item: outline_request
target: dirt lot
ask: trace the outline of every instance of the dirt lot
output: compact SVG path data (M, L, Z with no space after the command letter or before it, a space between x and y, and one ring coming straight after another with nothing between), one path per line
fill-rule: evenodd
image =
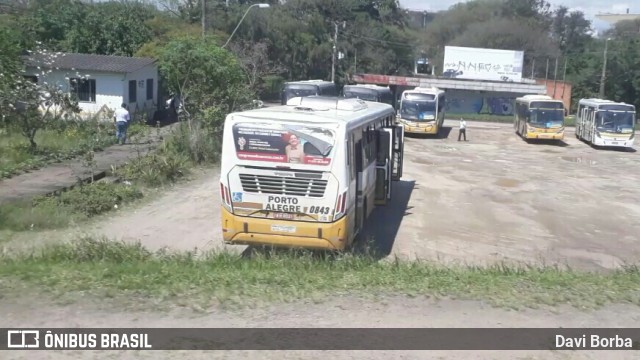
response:
M576 140L570 132L565 145L529 144L516 137L509 125L469 123L468 142L457 142L455 129L444 139L407 139L404 179L395 185L395 199L390 206L375 211L368 230L379 250L386 254L483 265L495 261L522 261L530 263L564 263L586 269L610 268L640 259L640 153L596 150ZM541 327L634 327L640 320L638 307L615 305L591 313L572 309L514 311L491 308L480 302L424 299L388 298L380 302L348 297L327 303L284 306L239 313L210 309L197 313L181 308L168 313L117 310L118 304L87 299L79 305L51 305L44 299L0 298L1 326L182 327L226 327L245 326L268 327ZM5 245L10 247L30 245L35 237L54 241L82 233L100 234L116 239L138 240L153 250L165 246L177 249L221 247L220 236L217 171L213 169L197 175L194 181L180 185L155 200L101 219L87 226L72 230L17 236ZM491 352L330 352L331 357L341 359L361 358L446 359L631 359L638 354L626 352ZM327 358L327 352L226 352L212 353L190 352L97 353L85 352L49 353L11 353L0 354L4 358L38 359L79 358L269 358L274 359Z
M366 235L383 254L481 265L498 261L513 261L531 263L558 263L591 270L616 267L627 262L638 263L640 256L640 152L594 149L576 139L571 129L562 146L546 143L527 143L514 134L511 125L469 122L468 142L457 142L457 129L445 129L446 138L408 138L405 147L405 164L403 180L394 184L394 198L390 206L374 210ZM224 247L221 241L217 168L195 174L196 180L178 185L166 194L148 203L102 218L90 225L70 230L15 236L8 246L33 245L32 239L65 239L75 234L85 233L141 242L149 248L204 249ZM242 247L235 246L230 249L242 251Z
M638 263L640 255L640 153L594 149L576 139L572 128L562 145L528 143L515 135L511 125L470 123L467 142L457 142L458 131L455 127L445 139L409 138L406 143L406 162L403 180L396 188L395 208L407 207L406 215L400 219L399 212L380 211L374 223L395 221L397 230L386 226L375 230L384 248L404 257L415 257L476 264L498 261L514 261L556 263L591 269L616 267L626 262Z
M99 303L84 303L77 306L53 306L42 299L4 300L2 304L3 315L2 326L37 327L88 327L99 328L122 327L148 327L157 328L180 327L210 328L239 327L375 327L561 327L636 327L640 319L640 313L637 308L626 306L613 306L594 312L582 312L564 307L551 311L544 310L510 311L492 308L480 302L452 301L438 301L422 298L389 298L374 303L355 298L339 298L329 303L280 306L266 309L230 313L213 310L206 313L194 313L190 310L178 309L168 312L141 312L113 311L114 304L106 301ZM0 352L0 359L161 359L325 359L329 357L335 359L487 359L495 360L572 359L637 359L636 351L458 351L270 351L195 351L101 352L95 351L41 352Z

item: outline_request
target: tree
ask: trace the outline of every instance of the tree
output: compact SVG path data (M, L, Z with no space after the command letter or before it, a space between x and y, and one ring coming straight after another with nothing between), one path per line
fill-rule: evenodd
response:
M13 74L13 86L8 90L0 94L0 103L6 104L5 108L12 124L19 128L21 132L29 141L31 150L35 151L37 147L35 137L38 131L63 119L67 119L80 112L77 101L67 92L62 84L51 80L48 76L52 71L56 59L64 54L51 52L39 46L35 51L30 51L29 60L39 64L38 68L41 72L36 75L39 80L35 82L30 79L19 74ZM79 73L75 75L86 80L86 77Z
M14 32L4 29L0 29L0 115L0 126L5 126L6 116L12 111L13 99L11 95L15 88L18 80L17 74L21 71L22 65L20 58L20 48L14 36Z
M241 40L241 41L230 44L229 49L237 56L240 65L244 70L246 75L248 87L256 92L260 92L262 88L264 78L269 75L279 75L285 71L284 67L272 63L269 59L269 47L267 41L262 41L255 43Z
M58 0L48 1L40 0L33 3L28 15L21 18L21 25L33 40L42 42L49 48L57 51L86 53L106 55L116 55L131 56L144 44L151 40L151 30L146 24L146 20L153 18L157 12L153 6L144 4L140 2L102 2L95 4L86 4L76 0Z
M250 100L252 95L246 85L246 77L238 61L231 52L221 48L209 38L184 37L169 42L161 51L159 62L159 68L169 90L180 96L185 110L194 117L202 113L208 108L219 106L228 111L232 111Z
M565 53L581 53L589 42L591 37L591 24L589 20L585 19L583 11L569 11L567 7L561 6L555 10L552 24L553 36L559 47Z

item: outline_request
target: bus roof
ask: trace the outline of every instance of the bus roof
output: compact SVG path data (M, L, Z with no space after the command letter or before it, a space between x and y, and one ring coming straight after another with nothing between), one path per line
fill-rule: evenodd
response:
M436 87L415 87L414 89L406 90L402 93L420 93L437 95L445 92L445 91Z
M301 80L297 81L285 82L284 85L318 85L323 86L330 85L335 86L335 83L332 82L319 79L316 79L312 80Z
M559 101L561 100L556 100L551 97L547 95L525 95L520 97L516 98L516 100L527 101Z
M356 84L354 85L344 85L344 89L369 89L379 91L389 92L391 91L389 87L388 86L384 86L372 84Z
M524 96L516 98L516 102L530 103L535 101L539 101L555 103L562 103L564 108L564 103L562 100L554 99L547 95L524 95Z
M631 107L635 109L635 107L633 104L629 104L624 102L616 102L611 100L595 98L584 98L579 100L579 104L582 105L598 106L601 105L618 105L627 106Z
M227 117L241 116L245 118L300 123L335 125L336 127L343 124L348 128L360 126L372 119L385 115L394 116L395 112L392 106L384 103L371 102L353 98L311 96L309 97L295 97L289 100L286 105L275 106L231 113Z

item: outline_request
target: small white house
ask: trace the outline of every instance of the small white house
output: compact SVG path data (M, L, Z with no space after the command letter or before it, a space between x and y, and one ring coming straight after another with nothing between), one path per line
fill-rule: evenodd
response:
M105 106L111 110L115 110L123 103L127 104L129 110L132 115L139 111L148 110L150 117L157 108L158 100L158 68L154 59L118 56L69 53L64 53L52 60L39 59L33 56L24 56L26 71L25 76L41 83L57 84L67 91L76 95L83 115L92 115L102 110ZM52 70L45 75L40 75L47 70Z

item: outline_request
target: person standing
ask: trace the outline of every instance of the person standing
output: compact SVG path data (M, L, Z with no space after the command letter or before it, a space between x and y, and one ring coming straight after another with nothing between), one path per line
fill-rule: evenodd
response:
M130 120L130 115L127 109L127 105L123 103L120 108L116 109L114 116L114 120L116 127L116 141L122 145L126 143L126 136L127 130Z
M464 119L462 118L460 118L459 126L459 130L458 141L460 141L462 136L464 137L464 141L467 141L466 134L466 123Z

